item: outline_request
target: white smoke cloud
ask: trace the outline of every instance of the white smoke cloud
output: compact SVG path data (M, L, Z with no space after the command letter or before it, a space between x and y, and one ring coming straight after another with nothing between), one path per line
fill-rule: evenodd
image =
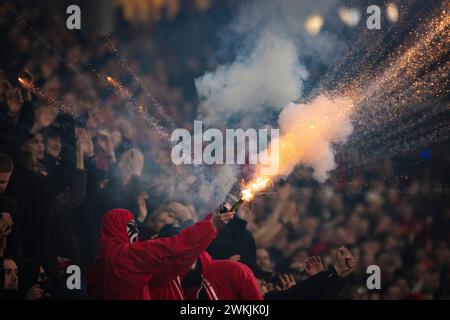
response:
M208 179L204 176L200 177L199 186L199 196L202 201L207 202L216 201L219 203L224 200L226 196L233 186L236 181L237 170L235 166L229 165L224 165L219 167L212 178L213 179Z
M354 109L352 100L346 97L332 97L322 94L313 99L310 103L304 104L297 104L291 103L286 106L281 113L279 119L280 131L286 144L288 139L290 144L295 150L286 149L286 153L282 151L280 145L280 169L281 171L277 174L288 175L297 164L302 164L313 168L313 177L322 183L327 179L330 172L336 168L335 157L335 152L333 148L333 144L343 144L354 130L351 121L351 116Z
M256 47L249 57L239 56L233 64L221 66L215 71L196 80L197 91L202 102L200 106L200 117L209 125L222 124L234 114L247 110L253 113L270 109L279 109L289 101L297 99L301 94L301 79L307 78L307 72L300 64L298 60L298 50L291 41L277 36L271 33L265 33L260 38Z
M242 2L235 17L221 34L222 52L233 52L236 57L233 61L223 65L197 79L195 83L200 101L198 120L202 120L206 125L223 128L233 116L238 118L245 127L257 124L266 125L260 118L262 114L273 114L273 111L280 112L288 103L303 97L304 82L308 77L308 70L300 63L304 57L313 57L314 61L323 65L331 65L339 50L339 43L335 36L323 30L317 35L313 37L306 33L304 22L310 14L321 14L328 23L334 19L338 19L336 12L329 14L337 0L254 0ZM195 198L204 203L222 202L236 181L238 172L236 167L224 165L213 172L209 166L196 167L196 191L190 190L193 186L183 187L184 181L178 181L175 193L182 189L189 193L195 192ZM339 140L339 132L330 132L330 136L324 136L306 147L308 155L301 159L297 158L284 170L284 174L288 173L299 161L314 168L315 177L322 181L326 178L327 172L335 167L332 142ZM284 131L295 124L288 122L302 116L288 105L281 113L279 126ZM346 123L337 127L349 129ZM331 107L330 112L336 112L335 108ZM341 131L347 137L348 131ZM302 132L298 132L300 140Z

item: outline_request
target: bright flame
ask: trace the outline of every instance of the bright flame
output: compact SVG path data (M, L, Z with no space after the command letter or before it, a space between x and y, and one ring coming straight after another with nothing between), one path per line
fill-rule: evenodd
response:
M257 177L252 181L243 189L241 193L242 197L242 200L247 201L248 201L252 200L255 194L261 191L262 191L268 187L270 180L269 178L265 177Z
M320 31L324 23L322 16L318 15L311 15L306 19L305 24L306 31L311 35L313 36L317 35Z

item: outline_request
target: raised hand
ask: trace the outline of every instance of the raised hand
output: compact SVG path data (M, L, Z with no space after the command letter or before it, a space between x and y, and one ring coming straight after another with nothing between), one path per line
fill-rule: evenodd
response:
M29 300L41 300L44 295L44 290L39 286L41 285L37 284L29 289L26 295L26 299Z
M282 291L287 290L296 284L296 282L293 276L291 275L284 274L278 276L279 280L279 282L278 284L274 286L274 289L278 291Z
M129 158L130 164L131 173L139 177L142 173L143 168L144 164L144 157L142 153L137 149L131 149Z
M283 185L285 186L280 187L278 192L280 200L285 201L289 198L292 192L292 188L290 184Z
M137 201L139 214L138 219L142 224L144 222L147 216L148 212L146 200L149 198L148 193L144 191L142 191L138 196Z
M94 148L91 136L87 130L83 128L78 127L74 130L76 130L76 136L80 143L83 150L84 155L88 157L93 157L94 155Z
M193 218L190 211L187 207L182 204L178 202L172 202L167 206L171 209L172 213L171 215L177 220L181 223Z
M100 148L106 155L111 157L114 156L114 144L111 135L108 131L104 130L99 130L101 131L98 131L97 139L97 143Z
M306 261L305 262L305 267L304 265L305 270L310 277L311 275L311 277L320 272L324 270L324 268L320 257L316 256L312 256L314 257L308 257Z
M333 265L338 275L342 277L346 277L353 272L356 266L356 259L352 254L346 247L342 246L336 252L336 259Z
M84 150L82 142L77 133L76 134L76 168L82 170L84 170Z
M220 231L228 222L232 220L235 214L234 210L229 212L223 213L221 214L217 212L213 214L212 218L211 219L211 223L216 230Z
M7 236L11 233L13 225L14 225L10 214L8 213L1 213L0 224L0 256L3 256L5 248L6 248L6 242Z

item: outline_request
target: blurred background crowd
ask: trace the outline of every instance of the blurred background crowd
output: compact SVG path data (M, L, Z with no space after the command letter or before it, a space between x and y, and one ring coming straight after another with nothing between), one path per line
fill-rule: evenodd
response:
M101 215L112 207L129 208L139 223L142 237L149 239L167 224L185 225L198 220L221 203L205 205L201 208L181 197L172 197L165 180L185 169L173 167L167 143L125 100L121 92L111 87L105 77L117 79L142 104L164 124L191 130L198 103L194 79L227 60L214 55L218 28L228 21L237 1L190 0L136 1L100 1L91 8L93 12L108 8L100 20L109 33L87 28L76 31L66 30L64 2L49 2L48 8L37 2L17 1L0 4L0 153L14 160L12 169L6 157L0 158L0 177L7 181L4 189L0 183L0 211L10 213L15 227L5 240L3 257L12 257L18 264L20 289L27 298L42 297L42 290L28 290L39 282L36 275L56 278L67 265L75 263L87 271L96 254ZM377 158L361 166L351 166L341 163L326 183L320 184L313 179L310 170L300 167L253 202L241 207L237 216L221 233L208 250L214 258L239 260L257 264L263 271L293 274L297 282L306 278L305 263L308 256L320 256L325 265L330 265L335 249L345 244L358 258L357 270L338 294L342 299L450 299L450 204L448 189L450 156L447 142L389 159ZM381 290L368 290L366 286L366 267L375 264L381 266ZM310 88L326 70L324 64L309 62ZM34 84L34 89L19 82L18 77ZM189 176L193 185L195 176Z

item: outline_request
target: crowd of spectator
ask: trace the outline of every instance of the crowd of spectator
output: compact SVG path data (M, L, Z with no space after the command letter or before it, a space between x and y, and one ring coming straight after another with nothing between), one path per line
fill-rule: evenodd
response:
M141 28L123 22L118 35L105 38L97 32L66 32L52 26L65 23L59 15L49 17L37 11L26 11L26 22L8 6L0 5L0 37L2 44L0 59L0 211L2 215L0 231L4 276L4 295L33 300L55 297L88 299L86 290L70 291L65 288L65 268L74 263L83 269L83 282L98 252L102 215L114 208L125 208L133 214L143 239L153 239L169 224L181 229L203 219L206 212L187 201L164 196L166 183L162 181L176 171L171 164L170 153L161 138L105 80L106 75L119 80L149 110L161 113L149 98L148 91L163 107L164 112L178 127L191 128L196 112L196 99L194 79L213 66L207 32L191 32L194 38L185 40L197 44L187 51L177 52L170 49L173 43L162 37L178 23L164 21ZM308 278L334 264L340 247L346 246L357 259L355 270L332 297L347 299L450 299L450 203L445 193L449 156L445 156L438 165L444 172L420 167L410 179L398 175L391 160L384 160L349 170L342 163L325 184L315 183L308 168L297 168L291 176L275 185L266 193L240 208L233 220L225 226L207 250L214 259L240 261L252 269L263 293L285 289ZM381 290L368 290L366 267L377 264L381 270ZM119 42L127 59L117 57L114 48ZM210 20L203 9L195 14L198 19ZM195 20L182 26L196 31ZM20 82L18 77L34 84L33 88ZM278 283L272 277L279 274L283 275Z

